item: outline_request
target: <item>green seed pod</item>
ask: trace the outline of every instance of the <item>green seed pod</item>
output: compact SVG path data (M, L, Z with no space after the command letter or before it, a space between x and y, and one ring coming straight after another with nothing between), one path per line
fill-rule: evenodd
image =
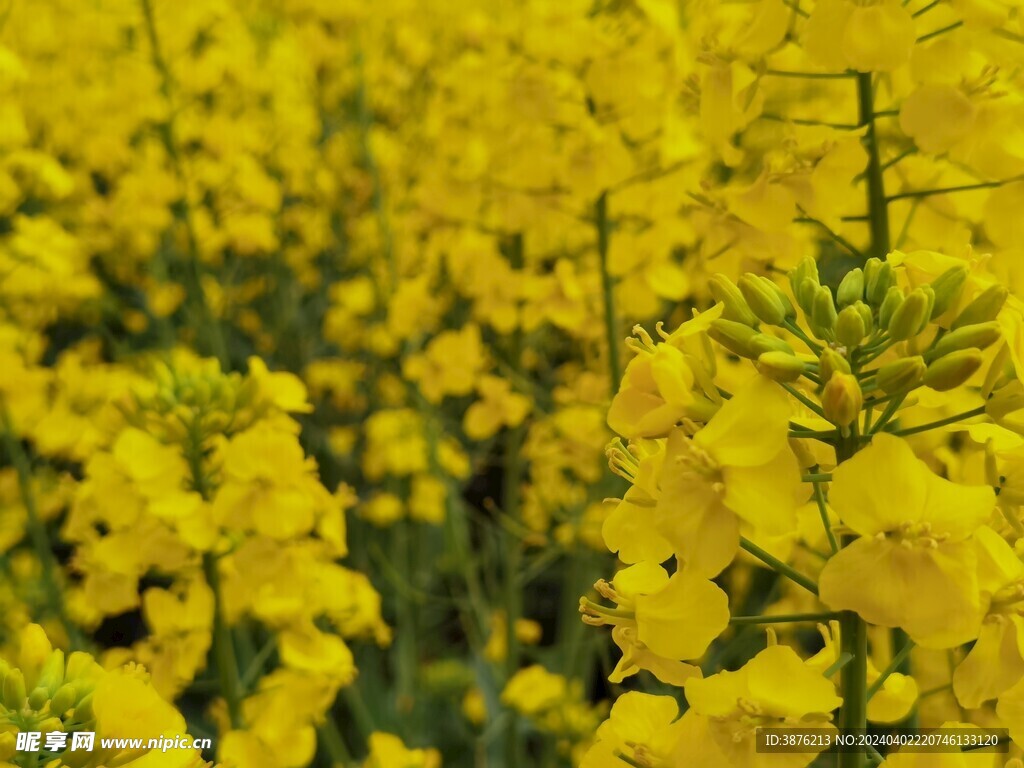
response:
M781 325L787 315L787 307L781 300L773 285L770 287L771 281L763 279L752 273L746 273L738 281L739 288L751 309L758 319L771 325Z
M851 368L847 359L842 355L830 347L826 347L821 353L819 357L819 377L822 384L827 383L836 373L851 374Z
M51 714L57 717L63 716L74 704L77 698L77 694L75 688L72 684L64 684L55 692L51 699L50 708Z
M733 353L742 357L754 357L750 345L751 339L760 334L749 326L738 322L719 318L713 321L708 330L708 334L717 342Z
M940 358L929 365L923 379L924 384L938 391L946 391L954 388L966 382L980 367L983 361L982 353L976 349L963 349L951 353Z
M865 279L863 269L856 268L851 270L845 275L838 288L836 294L837 304L842 308L862 299L864 295Z
M889 288L886 295L879 308L878 316L879 320L879 326L882 328L887 328L892 316L905 300L903 292L899 287L894 285Z
M855 376L848 374L836 373L825 386L821 396L822 407L826 417L834 423L842 427L849 426L857 417L863 404L863 395L858 381Z
M932 316L939 317L956 304L966 282L969 271L965 265L951 268L935 279L930 285L935 293L935 301Z
M964 308L951 325L952 331L964 326L995 320L1009 295L1008 289L999 283L988 288L976 297Z
M896 279L892 265L887 262L883 262L876 272L867 276L866 283L866 297L869 304L877 307L884 301L890 289L896 285Z
M919 356L897 359L882 366L876 376L876 382L879 388L888 395L911 390L922 381L927 367L923 357Z
M867 333L862 315L854 305L847 305L838 315L835 334L838 341L849 349L858 346Z
M20 710L25 704L27 694L26 689L24 676L20 669L11 669L4 678L2 696L4 706L12 710Z
M888 324L888 332L895 341L904 341L917 335L923 328L930 316L929 312L930 298L924 290L919 288L912 291L893 313Z
M930 359L934 359L958 350L972 348L982 350L988 347L1000 339L1002 334L999 324L995 321L989 321L959 328L943 336L936 344L929 354Z
M777 351L792 355L794 352L792 348L785 340L766 334L759 333L750 339L747 346L751 357L755 358L766 352L773 351Z
M713 298L724 305L723 318L753 327L757 326L758 322L757 318L751 310L738 287L727 277L721 273L713 275L709 285Z
M816 290L813 302L811 316L809 325L816 338L827 340L834 337L835 324L837 319L837 312L832 298L832 294L829 288L825 286L819 286Z
M758 357L755 365L760 374L779 382L792 382L799 378L805 370L805 363L793 355L778 351L770 351L762 354Z

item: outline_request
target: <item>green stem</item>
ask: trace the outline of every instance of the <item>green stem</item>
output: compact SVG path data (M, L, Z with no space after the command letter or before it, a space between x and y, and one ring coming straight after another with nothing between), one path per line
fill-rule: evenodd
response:
M828 514L823 488L820 483L814 483L814 495L831 550L833 554L839 552L839 545L831 526Z
M977 408L943 419L910 428L899 430L895 430L891 433L898 436L907 436L927 431L952 424L966 419L985 414L987 409L984 405Z
M860 126L868 128L863 140L868 153L868 165L865 173L871 242L870 255L884 260L888 252L890 240L888 210L874 116L874 95L871 73L857 73L857 86Z
M180 217L185 231L189 262L186 272L188 280L188 294L193 304L197 320L197 345L202 345L205 339L209 344L209 350L225 367L228 363L227 349L219 321L206 302L202 281L202 266L197 235L188 194L187 178L176 138L175 113L172 96L173 88L173 76L164 57L157 30L151 0L140 0L147 34L151 49L151 61L160 78L160 90L168 109L168 116L160 131L160 136L175 175L182 187L182 193Z
M922 198L944 194L966 191L971 191L1001 187L1006 184L1019 180L1019 176L1003 180L947 187L922 190L913 190L892 194L885 199L890 202L902 199L915 198Z
M610 223L608 217L607 192L600 194L595 206L595 223L597 231L597 245L602 279L605 329L608 348L608 360L611 383L610 391L613 396L619 387L621 376L619 327L614 299L614 279L610 273L608 264L610 236Z
M754 625L811 622L826 622L836 618L840 615L830 612L818 612L816 613L805 613L772 615L738 616L731 617L729 623L733 625Z
M20 493L25 510L28 533L34 550L40 563L42 580L49 608L65 628L72 651L83 648L86 644L81 631L69 618L57 574L60 568L52 547L46 527L39 515L35 494L32 487L31 463L19 439L14 433L8 415L3 415L3 438L7 454L15 469L18 479Z
M819 405L815 403L792 386L784 383L780 383L780 386L814 413L823 418L826 418L822 409Z
M816 355L820 354L823 348L815 342L792 320L787 318L783 322L785 327L804 342L812 352Z
M353 762L352 757L346 745L333 715L329 714L324 724L318 728L319 740L324 746L334 766L350 766Z
M882 688L888 677L899 669L915 647L914 641L908 639L900 650L892 659L889 665L882 671L880 675L870 686L866 692L866 697L868 701Z
M802 481L805 482L815 483L828 482L832 480L832 473L810 473L802 476Z
M890 420L899 408L906 396L906 392L899 396L890 400L886 407L883 411L878 420L871 428L870 435L877 434Z
M817 596L818 592L818 586L813 580L797 571L790 566L756 545L745 537L741 536L740 541L741 548L780 574L785 576L795 583Z
M232 728L237 729L243 727L242 708L242 695L234 649L230 632L225 620L218 562L212 552L203 555L203 565L205 577L214 597L213 634L212 640L214 660L218 675L220 690L225 699Z

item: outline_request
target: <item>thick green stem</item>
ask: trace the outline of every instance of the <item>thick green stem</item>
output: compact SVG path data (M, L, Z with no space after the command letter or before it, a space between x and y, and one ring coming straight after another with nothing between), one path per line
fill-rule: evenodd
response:
M522 566L522 546L518 537L507 531L503 537L505 562L504 597L506 616L506 641L507 647L505 679L511 678L519 668L520 652L516 626L522 614L522 594L519 577ZM520 523L521 487L524 471L522 449L526 434L526 422L507 431L504 444L504 467L502 495L502 511L516 523ZM519 737L516 714L510 710L505 747L507 764L511 766L520 765L522 761L522 741ZM510 359L516 371L520 370L523 344L522 331L518 328L511 338ZM521 235L515 235L510 250L510 261L514 269L521 269L523 265L523 240Z
M857 84L860 126L867 128L864 141L868 154L868 165L865 175L871 243L869 255L884 259L889 250L890 236L887 202L885 194L882 168L875 124L874 97L871 73L858 73Z
M840 616L841 654L850 653L852 660L841 669L840 690L843 702L840 712L839 727L847 732L867 728L867 663L868 655L866 622L854 611L843 611ZM863 768L865 761L865 752L859 750L841 753L839 757L839 768ZM858 441L849 438L836 445L837 462L841 463L851 458L858 449ZM845 536L842 542L844 547L857 537Z
M242 695L234 649L230 632L224 617L222 594L220 587L220 577L217 559L212 553L206 553L203 558L204 574L214 596L214 607L212 640L214 661L217 669L220 691L225 699L232 728L239 728L243 727L242 708Z
M147 34L151 49L151 61L160 78L160 89L168 109L168 119L161 125L160 136L175 175L181 185L182 194L180 216L185 231L189 262L186 270L189 297L194 308L196 326L197 346L201 349L208 344L208 351L218 359L224 367L228 364L227 350L219 320L214 315L206 301L202 283L202 268L197 236L188 195L187 179L176 139L175 114L172 95L173 89L173 77L162 51L151 0L140 0Z
M614 395L619 386L621 375L619 330L614 298L614 280L610 273L608 264L610 235L610 225L607 206L607 193L602 193L595 204L595 220L597 232L597 244L603 288L605 329L608 349L609 372L611 380L610 392Z

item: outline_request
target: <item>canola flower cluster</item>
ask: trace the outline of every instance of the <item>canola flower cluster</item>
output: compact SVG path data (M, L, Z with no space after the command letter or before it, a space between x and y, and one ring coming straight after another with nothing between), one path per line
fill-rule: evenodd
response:
M1019 768L1024 740L1024 520L1024 318L1020 210L1024 202L1024 32L1018 6L1005 0L564 0L354 3L331 0L8 0L0 3L0 660L0 759L20 768L130 765L233 768L509 766L796 768L808 764ZM752 737L757 726L853 728L1005 726L1011 754L758 754ZM86 730L105 736L214 735L212 753L18 753L16 733Z

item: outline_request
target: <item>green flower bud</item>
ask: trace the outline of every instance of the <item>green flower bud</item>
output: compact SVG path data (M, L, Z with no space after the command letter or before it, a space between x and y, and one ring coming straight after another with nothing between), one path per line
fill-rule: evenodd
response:
M837 290L836 297L839 307L844 307L862 299L864 295L865 279L863 270L859 268L855 268L846 273Z
M798 303L806 315L810 316L813 306L814 297L820 285L817 281L807 278L800 283L795 293Z
M840 426L845 427L852 423L857 417L863 404L863 395L858 380L851 374L835 373L825 386L821 396L822 408L827 419Z
M958 350L970 348L985 349L1000 339L1002 334L999 324L995 321L989 321L959 328L943 336L929 353L929 358L934 359Z
M858 346L865 336L866 332L863 316L855 306L848 304L838 315L835 334L838 341L849 349Z
M47 693L47 698L61 686L64 682L65 660L64 652L59 649L54 649L50 654L43 666L36 684L37 687L41 687L45 689Z
M865 294L869 291L871 285L875 283L882 266L885 262L875 256L867 259L863 267L865 283Z
M981 352L976 349L963 349L948 354L931 363L928 367L923 380L924 384L938 391L946 391L954 388L966 382L980 367L983 360Z
M873 313L869 305L862 301L859 301L852 305L859 312L864 323L865 331L865 335L869 335L875 331L874 317Z
M902 291L899 287L894 285L889 288L879 308L879 326L882 328L887 328L892 316L895 312L902 304L905 299Z
M890 289L896 285L896 278L892 265L887 262L882 262L880 267L867 274L866 282L866 296L868 303L874 306L879 306L885 299Z
M887 394L893 394L910 390L917 386L923 378L927 367L924 360L920 355L896 360L882 366L876 376L876 382L879 388Z
M964 265L951 268L935 279L930 285L935 293L935 301L932 316L939 317L957 303L970 271Z
M751 357L755 358L766 352L773 351L779 351L790 355L794 354L792 347L784 340L768 334L758 333L748 342L748 348Z
M801 287L805 280L810 280L814 286L820 283L820 279L815 260L810 257L804 257L796 267L790 271L788 275L792 291L795 296L799 296Z
M809 325L816 338L827 340L833 338L837 316L837 312L832 298L832 294L829 288L825 286L819 286L816 290L813 301L810 321Z
M85 723L91 721L95 716L93 709L93 693L89 693L88 695L82 698L74 708L74 716L77 721Z
M805 363L793 355L778 351L770 351L762 354L758 357L755 366L759 372L767 377L779 382L792 382L799 378L805 370Z
M819 357L819 377L823 385L826 383L837 373L847 374L851 373L851 368L847 359L842 355L830 347L826 347L821 353Z
M720 318L713 321L708 330L709 336L730 351L742 357L754 357L749 343L755 336L762 335L749 326L738 322Z
M758 322L757 318L751 310L738 287L727 277L720 273L714 275L710 280L710 290L714 299L724 305L723 318L753 327L757 326Z
M42 709L49 699L49 693L45 687L36 687L31 693L28 698L28 707L37 711Z
M930 315L929 309L932 301L927 292L920 288L913 290L893 313L888 324L888 332L895 341L904 341L917 335L928 322Z
M981 293L964 308L951 325L952 331L964 326L995 320L999 312L1002 308L1009 294L1008 288L1000 284L994 284Z
M739 279L739 288L754 314L763 322L773 325L781 325L787 314L787 306L780 298L780 293L771 281L751 273L747 273Z
M51 699L50 708L51 714L57 717L63 716L67 711L73 707L77 698L77 694L74 685L69 683L61 686L54 694Z
M20 669L12 669L6 675L3 682L2 697L4 706L12 710L19 710L24 706L27 695L24 676Z

